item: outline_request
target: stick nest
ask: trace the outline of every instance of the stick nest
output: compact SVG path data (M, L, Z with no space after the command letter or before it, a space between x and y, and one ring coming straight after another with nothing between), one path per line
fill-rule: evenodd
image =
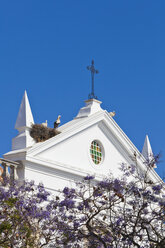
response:
M50 128L46 127L41 124L33 124L31 128L30 133L31 137L38 143L38 142L42 142L47 140L59 134L60 132L57 130L53 128Z

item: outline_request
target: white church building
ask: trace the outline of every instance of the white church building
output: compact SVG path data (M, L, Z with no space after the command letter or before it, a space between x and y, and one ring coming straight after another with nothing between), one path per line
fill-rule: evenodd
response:
M101 108L101 102L95 99L90 99L85 101L85 106L81 108L74 119L63 125L58 127L59 134L43 142L36 143L30 135L31 124L34 124L34 120L26 91L25 91L18 114L15 127L18 131L18 135L12 140L12 150L5 154L1 162L4 168L4 172L7 173L7 167L11 166L11 176L16 178L19 180L33 180L37 183L42 182L48 190L55 191L63 188L64 186L69 185L76 180L77 182L87 175L95 175L96 181L107 176L111 173L115 176L118 176L119 172L119 168L122 163L133 164L132 158L136 152L137 164L141 169L145 169L145 160L150 158L152 151L148 137L146 136L143 149L141 154L138 150L118 125L110 114L105 110ZM152 169L151 176L154 181L160 179L156 172Z

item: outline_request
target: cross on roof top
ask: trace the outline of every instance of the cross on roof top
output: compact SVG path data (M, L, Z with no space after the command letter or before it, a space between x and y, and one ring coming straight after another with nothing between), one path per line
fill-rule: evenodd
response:
M94 91L94 74L100 73L99 72L99 71L95 69L94 65L94 61L93 59L90 66L87 66L87 69L91 71L92 85L91 93L90 93L88 97L89 99L93 99L93 98L97 99L97 96L95 96Z

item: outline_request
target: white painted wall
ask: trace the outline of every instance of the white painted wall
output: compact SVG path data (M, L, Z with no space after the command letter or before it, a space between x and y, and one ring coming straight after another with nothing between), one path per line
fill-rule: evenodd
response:
M65 185L70 186L72 181L82 179L82 177L88 174L92 175L96 174L103 175L105 178L111 172L118 177L119 173L118 167L119 168L122 162L127 163L129 162L123 154L122 156L122 147L119 146L119 144L115 144L113 137L109 135L109 137L103 132L97 124L90 127L56 144L32 157L31 158L29 154L29 160L35 158L36 162L32 163L25 161L25 177L29 180L34 180L36 183L43 182L46 188L54 190L62 189ZM103 158L102 162L98 165L94 164L91 158L90 153L90 145L93 140L99 141L102 147L103 154ZM82 173L82 175L78 174ZM123 152L124 155L124 149Z
M63 141L37 155L38 158L49 159L47 160L57 161L63 164L69 165L77 168L81 170L81 168L87 171L91 171L91 173L99 173L107 175L111 171L115 172L119 166L123 162L127 162L125 159L114 145L111 140L107 137L105 135L100 129L97 124L95 125L79 133L78 133ZM99 165L95 165L92 160L90 154L90 145L93 140L98 140L101 144L103 148L103 161Z

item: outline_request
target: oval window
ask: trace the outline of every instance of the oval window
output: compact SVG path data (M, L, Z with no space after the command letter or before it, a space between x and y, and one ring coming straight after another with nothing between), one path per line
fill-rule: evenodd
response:
M99 164L102 160L102 151L100 146L97 141L92 141L90 149L90 154L92 159L95 164Z

